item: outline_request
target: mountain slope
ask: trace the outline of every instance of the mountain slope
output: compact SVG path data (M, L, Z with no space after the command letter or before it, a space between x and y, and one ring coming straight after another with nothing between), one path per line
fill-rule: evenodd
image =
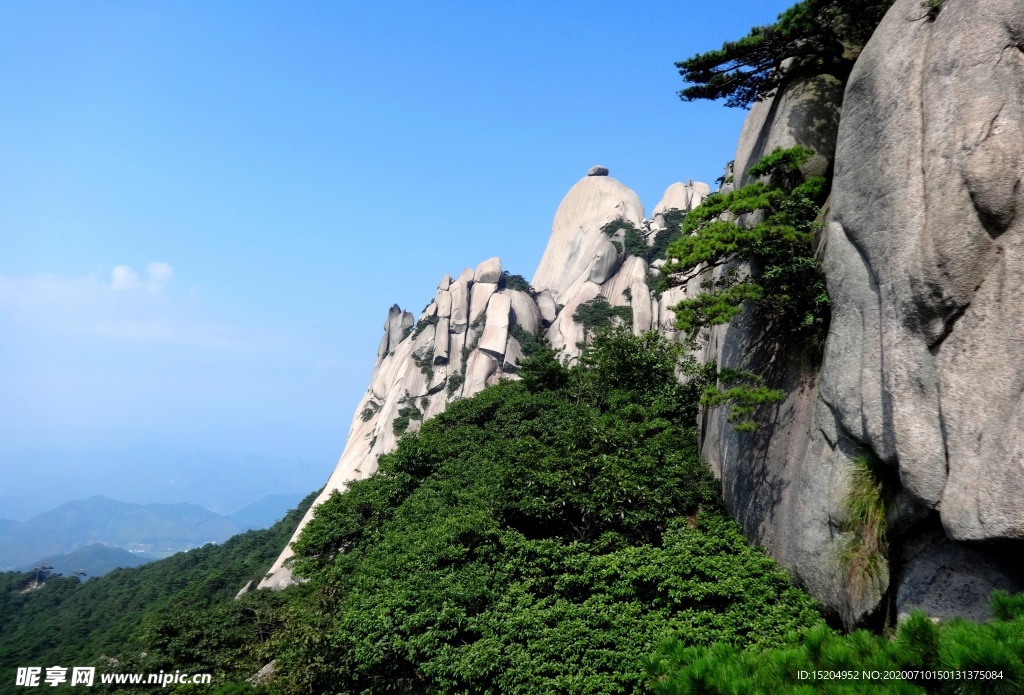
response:
M130 654L136 637L143 631L149 619L162 610L180 611L186 607L197 608L230 600L247 582L259 579L279 548L288 538L314 497L314 492L271 529L247 532L233 537L221 545L208 545L135 568L117 569L102 577L83 583L72 577L51 578L42 588L27 592L22 591L33 576L20 573L0 573L0 682L0 694L17 692L14 682L16 667L34 664L56 665L96 663L101 655Z

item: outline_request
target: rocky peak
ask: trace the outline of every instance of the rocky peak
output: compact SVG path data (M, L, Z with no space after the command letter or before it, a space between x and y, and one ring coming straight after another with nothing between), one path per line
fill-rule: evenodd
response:
M660 327L659 317L672 324L671 311L660 306L647 284L647 262L641 257L624 255L622 228L610 235L603 230L608 223L620 219L647 233L650 229L637 194L607 174L607 168L596 167L570 189L557 210L548 247L534 276L534 292L505 287L501 260L495 256L461 272L455 279L443 274L433 298L417 321L395 304L389 309L374 371L354 415L345 448L325 488L295 532L294 541L320 503L353 480L365 478L377 470L377 457L393 450L402 432L416 430L422 421L443 411L452 400L472 396L500 379L515 378L524 350L515 336L520 331L534 333L545 328L554 347L564 349L565 360L579 354L578 344L589 337L572 317L579 305L602 295L613 306L630 306L632 313L631 327L637 333ZM674 183L656 208L660 214L676 206L685 210L697 204L709 192L706 184ZM293 582L286 562L292 555L289 543L259 588L282 588Z

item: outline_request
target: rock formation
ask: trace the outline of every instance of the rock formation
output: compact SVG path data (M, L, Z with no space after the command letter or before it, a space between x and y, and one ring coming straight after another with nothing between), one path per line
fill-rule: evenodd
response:
M657 326L657 317L672 326L671 312L660 306L647 284L648 263L640 256L625 257L622 229L610 236L602 230L607 223L622 219L643 230L649 242L663 225L662 214L676 207L685 211L698 204L710 191L705 183L672 184L657 207L655 225L649 224L637 195L612 177L604 167L595 167L569 191L557 211L548 248L533 278L534 293L505 287L500 258L492 258L460 273L456 280L444 274L431 302L415 323L412 315L393 305L389 311L370 384L357 407L343 454L325 487L296 530L293 542L321 502L350 482L374 474L379 456L393 450L401 433L394 429L396 418L406 417L413 432L422 420L438 414L454 399L470 396L503 378L515 378L523 348L514 335L518 328L530 334L545 328L555 348L564 348L565 360L577 356L585 333L572 317L579 305L602 294L614 306L633 305L633 331L640 333ZM286 562L292 555L289 543L259 588L281 588L293 582Z
M923 9L920 0L897 0L858 59L846 84L829 75L795 74L772 98L755 104L746 121L723 192L750 183L749 167L775 148L802 145L815 151L805 175L834 174L819 247L834 312L821 365L752 310L701 335L700 359L755 372L788 394L784 402L760 410L756 432L737 432L719 409L701 414L701 454L721 480L726 505L750 538L792 571L794 579L851 627L888 605L899 615L919 606L935 617L985 617L987 595L993 588L1024 590L1024 409L1024 320L1019 301L1024 294L1024 8L1020 0L949 0L936 10ZM570 189L556 212L549 243L532 280L534 292L505 287L498 258L441 280L433 300L418 321L395 305L389 312L370 385L356 411L344 453L317 504L338 488L375 472L378 456L393 450L402 421L412 430L455 398L467 397L502 378L515 378L523 347L515 336L540 330L571 362L589 336L574 317L581 305L603 298L613 307L629 307L633 332L654 330L675 338L673 304L700 291L704 276L698 269L660 297L650 289L661 262L636 254L638 237L650 245L667 227L671 211L692 209L711 192L704 183L673 183L647 220L638 196L597 165ZM869 572L852 566L847 553L854 535L846 523L855 470L864 461L880 461L893 495L886 519L889 550ZM260 587L287 585L287 548Z
M1021 426L1024 371L1016 367L1024 325L1019 304L1024 168L1024 8L1017 0L947 2L935 16L915 0L897 0L857 61L841 101L834 77L799 77L750 111L735 159L736 186L750 182L745 170L773 147L801 144L824 157L808 163L808 174L827 171L834 154L834 179L821 255L834 311L821 371L805 362L752 312L710 333L706 355L723 366L751 368L788 393L787 401L763 414L766 424L751 436L735 432L718 412L704 414L702 453L722 479L727 504L751 538L793 571L796 579L851 626L866 618L891 591L899 614L921 606L937 617L984 617L991 588L1024 589L1024 572L1002 553L957 541L1018 542L1024 538L1024 435ZM887 520L891 542L888 560L868 578L853 578L842 553L851 538L843 525L855 457L875 456L897 473L900 488Z
M932 511L951 541L1024 541L1024 406L1020 397L1024 387L1024 315L1021 311L1024 253L1024 5L1017 0L962 0L946 3L932 16L915 0L898 0L875 33L851 74L838 140L832 204L824 261L834 313L820 385L820 400L834 414L838 435L864 446L897 471L904 491L918 511ZM908 579L915 575L912 558L905 558Z

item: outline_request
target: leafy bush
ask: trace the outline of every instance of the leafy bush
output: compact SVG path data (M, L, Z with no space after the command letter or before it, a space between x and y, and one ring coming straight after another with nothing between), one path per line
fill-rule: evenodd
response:
M394 435L400 435L404 433L408 430L412 420L422 421L423 417L423 413L413 404L411 403L398 410L396 417L392 424Z
M682 229L685 218L686 212L676 209L671 209L661 214L666 228L660 230L655 234L652 244L647 253L647 259L650 263L655 260L667 258L667 251L672 242L682 236Z
M464 382L464 374L461 372L454 372L449 374L447 378L446 389L447 396L451 398L456 391L460 389Z
M775 695L821 692L840 694L869 693L916 694L1024 693L1024 594L1014 596L996 591L991 600L997 620L983 625L957 619L935 625L924 613L915 610L890 639L861 630L845 636L822 625L791 637L790 645L759 650L743 649L725 643L691 647L678 640L666 640L658 656L648 659L645 666L651 688L657 695L760 693ZM823 681L800 675L819 671L854 671L856 679ZM949 678L926 677L921 671L961 672ZM964 679L972 671L995 673L996 677ZM886 672L911 675L909 680L884 678Z
M598 295L593 299L578 306L572 317L575 322L581 324L587 332L595 329L612 325L613 318L617 318L628 324L632 324L633 315L631 307L621 306L612 306L603 295Z
M505 289L516 290L528 293L532 296L536 296L537 292L527 280L522 275L512 274L506 271L502 271L499 283L499 289Z
M284 692L398 692L633 693L642 685L641 658L670 634L697 645L722 640L739 645L777 645L786 633L820 623L813 601L790 585L786 573L748 543L721 507L717 482L696 455L694 422L703 375L680 345L623 331L603 331L571 371L554 362L566 377L557 390L529 389L521 382L505 382L456 403L401 441L396 452L381 458L378 473L322 504L296 546L296 572L310 579L307 597L293 604L295 614L278 637L279 688ZM687 385L675 380L678 369L692 374Z
M413 339L417 338L428 326L438 325L440 318L436 315L421 318L414 327L411 335Z
M618 218L602 226L601 231L610 236L614 236L618 231L623 230L623 243L614 240L612 241L619 253L623 253L627 256L637 256L649 260L649 247L643 234L630 222L622 218Z
M380 409L380 405L372 401L360 412L360 417L363 422L368 422Z
M428 387L433 380L434 374L433 364L435 355L434 348L432 348L419 355L415 353L411 354L411 359L417 366L426 379Z

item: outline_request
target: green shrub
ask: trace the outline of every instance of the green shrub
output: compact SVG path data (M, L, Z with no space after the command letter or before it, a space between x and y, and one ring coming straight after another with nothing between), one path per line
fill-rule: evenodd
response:
M512 274L506 271L502 271L501 277L499 281L499 289L505 289L516 290L528 293L532 296L536 296L537 292L527 280L522 275Z
M601 231L610 236L614 236L618 231L623 230L623 244L613 239L612 243L620 254L624 253L627 256L637 256L648 260L649 250L647 242L642 233L630 222L622 218L618 218L602 226Z
M400 408L392 424L393 432L397 435L401 435L407 431L413 419L418 421L423 419L423 413L415 405L410 403L410 404Z
M682 226L687 212L676 209L670 209L662 214L665 227L656 233L647 256L649 262L666 258L668 247L677 239L682 236Z
M890 638L860 630L844 636L823 625L789 635L786 646L757 650L740 648L730 644L689 646L676 639L663 642L659 654L645 661L649 686L657 695L760 693L767 695L800 695L823 691L837 695L863 693L921 694L1024 693L1024 615L1019 611L1024 604L1024 594L1012 597L1003 592L994 592L991 600L998 620L983 625L957 619L935 625L923 612L913 611ZM826 680L813 678L816 671L846 671L857 678ZM969 671L996 673L997 677L966 679ZM955 673L945 679L920 672ZM1000 609L1012 605L1017 610L1001 614Z
M578 306L572 317L575 322L581 324L587 332L595 329L612 325L612 321L616 318L631 326L633 317L632 308L623 306L612 306L603 295L598 295L593 299Z
M414 327L411 335L413 339L417 338L428 326L434 326L438 324L440 319L441 318L436 315L421 318Z
M930 20L934 20L942 10L945 0L922 0L921 6L926 12L926 17Z
M464 382L464 372L454 372L449 374L447 378L446 389L447 396L450 398L461 388Z
M380 405L372 401L367 404L367 406L361 411L360 415L362 422L368 422L380 409Z
M435 354L434 349L432 348L421 355L413 353L411 357L413 361L424 375L428 386L432 382L434 375L434 371L433 366Z

